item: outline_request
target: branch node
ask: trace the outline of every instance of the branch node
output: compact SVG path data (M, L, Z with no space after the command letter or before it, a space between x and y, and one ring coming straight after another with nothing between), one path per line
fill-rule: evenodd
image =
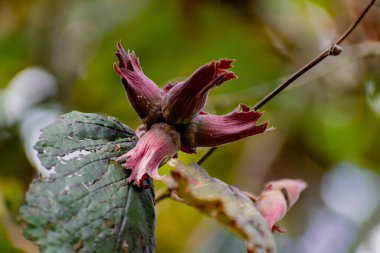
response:
M343 48L337 44L333 44L335 45L332 45L329 51L329 55L333 56L337 56L341 54L343 50Z

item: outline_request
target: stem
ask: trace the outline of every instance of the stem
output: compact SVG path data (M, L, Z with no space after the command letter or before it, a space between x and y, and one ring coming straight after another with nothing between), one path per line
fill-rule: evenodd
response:
M166 198L171 196L171 189L169 188L166 188L162 189L159 193L158 191L157 195L155 199L155 202L156 204L160 201Z
M211 148L201 157L197 163L199 164L197 165L200 165L214 152L217 148L218 147L213 147Z
M318 56L300 69L284 82L278 86L271 92L267 95L253 107L254 111L259 109L277 95L297 79L320 62L329 56L330 48L323 52Z
M377 0L371 0L369 4L366 7L361 14L353 24L328 48L296 72L288 79L282 83L278 86L255 105L252 109L257 110L259 109L268 102L276 96L292 83L309 70L315 66L323 60L329 56L338 56L342 52L342 48L339 45L348 37L361 21L369 10L374 4ZM212 147L201 157L197 164L201 165L218 147Z
M354 24L350 25L352 26L346 30L346 32L334 43L338 45L343 42L356 27L361 21L369 10L374 4L377 1L375 0L371 0L369 4L366 7L361 14L357 19Z

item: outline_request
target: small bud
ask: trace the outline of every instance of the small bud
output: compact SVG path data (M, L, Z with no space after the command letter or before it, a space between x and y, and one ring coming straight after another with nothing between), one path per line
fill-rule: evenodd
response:
M263 216L267 222L270 228L273 228L278 221L282 219L285 215L287 211L287 204L285 199L281 191L268 191L262 193L256 203L256 206L258 210Z
M235 60L225 59L217 61L213 61L203 66L197 70L186 80L175 85L170 84L164 89L166 92L163 103L162 108L163 115L166 121L173 124L189 124L192 120L204 106L206 102L209 90L220 85L224 82L237 77L232 72L227 70L227 69L231 68L231 63Z
M181 133L181 142L183 146L190 147L214 147L235 141L254 135L266 132L267 130L268 122L258 125L256 125L258 119L261 117L262 113L250 109L247 105L241 104L232 112L228 114L219 116L220 115L214 115L201 112L193 121L192 123L184 127L183 131Z
M119 51L115 53L119 60L119 66L114 65L114 70L120 75L128 98L131 104L143 122L149 126L156 122L161 121L158 119L162 118L161 108L162 96L162 92L156 84L143 73L140 63L138 59L133 52L126 53L119 41L117 45Z
M298 199L302 191L307 187L307 183L302 180L298 179L283 179L281 180L273 181L266 184L264 188L265 191L272 190L286 191L287 196L289 199L289 205L288 209L290 209Z
M136 147L131 150L117 159L119 161L127 159L122 165L124 168L132 170L132 172L129 178L129 182L133 182L140 187L147 175L155 179L161 180L164 178L158 174L158 168L169 159L173 157L177 154L180 144L179 136L174 127L164 123L159 123L152 125L151 129L142 136L137 143Z
M336 44L335 44L333 45L332 45L331 49L330 47L329 55L336 56L340 55L342 53L343 49L343 48Z
M263 216L266 220L269 226L273 230L283 231L275 224L284 217L286 213L294 204L298 199L301 192L308 186L303 180L283 179L277 181L273 181L266 184L263 191L256 202L256 206L258 210Z

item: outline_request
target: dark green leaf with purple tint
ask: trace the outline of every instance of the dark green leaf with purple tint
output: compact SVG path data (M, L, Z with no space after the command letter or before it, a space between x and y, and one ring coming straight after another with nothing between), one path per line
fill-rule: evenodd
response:
M24 231L27 238L36 243L42 252L154 252L155 244L154 234L155 228L154 193L152 180L145 181L143 190L128 183L129 172L120 166L115 159L135 146L135 135L131 129L114 118L76 112L72 112L61 116L59 120L43 129L39 140L35 146L42 164L50 174L35 179L32 183L26 197L26 201L20 211L21 220L27 225Z

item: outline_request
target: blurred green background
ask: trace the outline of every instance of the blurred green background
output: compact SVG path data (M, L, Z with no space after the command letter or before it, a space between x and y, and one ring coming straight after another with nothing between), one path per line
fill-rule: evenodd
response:
M121 39L125 47L134 50L139 57L145 73L161 87L170 81L183 80L201 65L211 60L226 57L236 59L234 70L240 79L231 81L212 91L206 107L207 112L221 114L230 111L240 103L253 105L283 80L330 45L357 17L368 1L362 0L207 0L138 0L66 0L41 0L27 1L0 1L0 160L0 252L39 252L36 248L22 237L21 227L17 221L17 213L29 183L41 167L32 148L39 134L39 129L54 120L60 114L74 110L112 115L135 129L139 124L139 119L127 101L119 78L114 72L116 42ZM342 56L329 58L298 80L288 89L262 108L265 112L264 119L269 120L275 131L221 147L203 165L211 175L245 190L257 193L267 181L282 178L300 178L308 182L309 186L288 215L279 223L289 232L275 235L280 253L380 253L380 3L377 3L356 30L342 45L344 49ZM157 252L199 252L204 253L245 252L242 243L220 225L189 207L170 200L164 200L157 205ZM180 161L195 162L207 149L199 149L197 155L180 154ZM169 168L164 166L159 173L167 175ZM156 183L158 191L164 186L160 183Z

